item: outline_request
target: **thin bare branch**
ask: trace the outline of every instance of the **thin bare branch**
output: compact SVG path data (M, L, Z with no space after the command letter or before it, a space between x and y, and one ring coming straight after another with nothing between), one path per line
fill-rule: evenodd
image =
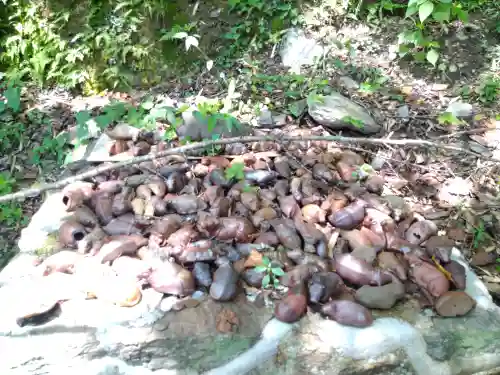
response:
M173 148L159 152L133 158L112 164L101 165L89 171L52 183L44 184L35 188L25 189L15 193L5 195L0 197L0 203L15 200L21 200L26 198L35 197L48 190L60 189L74 182L91 178L103 173L123 167L132 165L176 154L184 154L190 151L202 149L215 145L224 145L238 143L251 143L255 142L268 141L280 143L311 141L320 141L335 142L347 144L395 145L416 148L426 147L464 153L482 159L497 162L497 161L469 150L440 143L423 140L407 139L393 139L375 138L332 136L282 136L278 137L268 136L247 136L243 137L205 141Z

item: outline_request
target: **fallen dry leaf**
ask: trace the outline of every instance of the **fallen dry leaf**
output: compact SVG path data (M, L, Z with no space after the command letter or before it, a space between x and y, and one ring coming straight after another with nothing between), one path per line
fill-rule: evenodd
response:
M229 333L233 331L233 327L236 328L239 324L239 320L235 313L228 309L224 309L216 316L216 327L217 331L224 333Z
M255 250L251 250L250 254L246 260L244 264L244 268L251 268L262 265L262 261L263 257L262 254Z

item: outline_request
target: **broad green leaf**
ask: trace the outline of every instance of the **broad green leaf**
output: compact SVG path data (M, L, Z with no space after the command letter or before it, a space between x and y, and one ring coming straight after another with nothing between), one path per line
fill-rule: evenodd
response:
M428 51L426 57L427 61L428 61L434 66L435 66L437 62L439 57L439 53L437 50L433 49L432 49Z
M462 121L456 117L453 113L449 112L445 112L438 116L438 122L441 124L443 124L458 125L462 123Z
M75 117L77 124L86 124L89 119L90 121L91 117L90 112L86 110L84 110L77 112L75 115Z
M436 21L441 22L449 22L450 18L451 11L451 7L448 5L442 4L438 4L435 10L432 14L433 17Z
M179 114L180 114L188 110L191 107L187 104L183 104L180 108L178 108L176 112Z
M100 115L95 118L95 121L100 129L103 129L109 126L112 122L112 120L108 115L104 114L105 115Z
M149 100L146 101L142 103L141 102L141 107L145 109L145 110L149 110L153 108L154 106L154 105L153 101Z
M233 119L231 117L227 117L223 116L225 125L227 130L230 132L232 131L233 127Z
M270 263L270 259L267 257L263 257L262 262L264 265L268 266Z
M188 37L189 35L185 32L179 32L175 34L174 33L173 38L178 39L184 39Z
M112 103L108 105L103 108L104 113L106 113L112 122L120 120L127 112L128 110L126 104L122 102L117 102Z
M262 281L262 285L265 289L268 285L269 287L270 281L270 275L268 274L266 275L265 275Z
M255 272L261 273L265 272L268 268L264 266L257 266L254 268Z
M135 127L138 127L141 119L142 119L143 115L142 111L139 111L139 110L135 108L131 108L128 113L127 116L127 122L131 125Z
M419 13L419 17L421 22L424 22L432 13L434 9L434 5L431 1L427 1L418 7L420 8L418 9Z
M150 116L155 119L165 119L168 113L166 108L159 107L161 108L156 107L154 108L152 108L150 112Z
M427 46L427 47L432 48L439 48L440 46L440 45L438 41L428 41Z
M424 61L426 58L426 53L423 51L419 51L415 53L414 52L413 56L415 60L420 61Z
M306 111L307 107L307 100L301 99L303 100L300 100L289 103L288 108L291 114L296 118L300 117Z
M214 130L217 124L217 117L213 115L211 116L209 116L207 120L207 129L209 133L212 133Z
M89 133L88 126L86 123L80 124L82 123L76 125L76 132L77 138L80 142L83 140L88 138L89 137Z
M4 95L7 100L7 106L13 110L14 112L18 112L20 110L21 104L21 91L20 87L9 86L5 92L4 91Z
M280 268L272 268L271 270L274 275L277 276L284 276L285 274L285 272Z
M244 164L242 163L233 163L230 167L226 168L225 172L225 176L228 180L230 179L243 180L244 178Z
M445 4L451 4L452 2L452 0L440 0L440 3Z
M404 53L405 54L409 52L410 50L409 46L405 44L399 44L398 48L398 52L400 53Z
M462 9L456 6L454 8L454 13L456 14L460 21L461 21L464 23L468 23L468 13Z
M418 11L418 7L415 3L414 5L408 5L405 15L406 18L410 17L417 13Z
M172 125L175 125L177 121L176 120L176 116L173 110L168 110L166 114L166 118L168 122Z

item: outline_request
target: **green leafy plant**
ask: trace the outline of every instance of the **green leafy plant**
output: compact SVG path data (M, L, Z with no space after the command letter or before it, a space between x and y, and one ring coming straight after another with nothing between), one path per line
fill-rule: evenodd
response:
M266 288L270 286L275 288L279 286L279 277L286 275L282 268L278 267L272 263L268 257L263 257L262 261L263 265L255 267L255 271L261 273L265 273L262 282L262 287Z
M473 228L473 248L477 249L483 243L487 240L489 236L488 235L485 230L484 222L480 219L478 226Z
M126 89L132 86L160 82L160 73L166 72L170 61L175 54L170 53L176 43L161 38L167 26L187 24L187 15L181 2L158 0L149 1L127 0L114 0L103 2L80 0L69 3L61 0L48 2L38 0L32 1L19 0L8 2L4 11L3 26L4 33L0 35L0 42L3 48L2 63L6 65L8 76L34 80L38 85L45 86L55 83L67 87L80 87L87 92L98 92L104 88Z
M54 157L58 165L62 165L65 161L67 149L69 138L66 133L59 133L56 137L44 136L41 144L33 149L32 158L33 164L37 165L41 165L44 158L50 157Z
M460 89L460 95L464 100L468 100L471 96L473 92L473 91L469 86L465 86Z
M245 175L244 171L245 165L242 163L234 163L225 169L225 177L227 180L244 181L245 179ZM251 185L246 182L245 183L242 190L244 192L256 192L260 189L256 186Z
M389 79L389 77L383 74L383 73L380 69L371 67L359 67L349 63L346 67L349 74L351 76L357 81L361 82L359 89L359 91L366 93L373 93L377 91L384 86L384 85Z
M90 111L84 110L77 112L75 116L77 124L77 137L76 146L82 144L86 144L90 136L91 130L103 130L112 125L120 121L124 121L130 125L141 129L150 130L154 130L158 128L158 122L162 123L165 129L164 138L170 140L176 137L176 129L182 122L182 112L189 108L187 105L179 108L175 108L162 102L156 103L150 98L146 98L140 104L136 106L120 101L113 101L109 104L103 107L100 114L96 116L92 116Z
M437 41L432 39L430 31L432 30L431 26L436 23L442 25L457 19L465 23L468 23L468 15L460 3L449 0L409 0L407 5L405 17L414 20L414 28L409 30L405 30L398 35L399 54L401 58L407 55L412 55L416 61L422 62L426 61L436 68L440 55L440 45Z
M2 126L0 126L0 151L5 155L18 151L19 146L22 144L24 135L26 129L25 125L16 118L16 114L21 110L21 90L18 84L11 80L4 80L0 82L0 90L3 90L3 99L0 99L0 121L2 122Z
M225 171L225 175L226 179L230 180L233 179L237 181L241 181L245 179L244 171L244 167L245 167L243 163L233 163L233 164L226 168Z
M453 113L449 112L444 112L438 116L438 122L443 125L462 125L466 122L456 117Z
M246 76L246 82L251 93L254 99L259 100L271 96L275 91L282 91L285 99L285 105L289 108L292 115L299 117L304 108L294 107L297 101L310 97L316 97L320 101L321 96L331 92L331 88L329 85L329 80L325 78L298 74L276 75L271 75L258 73L254 74L249 70L245 70ZM272 101L267 105L271 109L275 108Z
M25 224L27 219L23 214L21 205L17 202L9 202L5 203L0 203L0 223L9 227ZM8 173L2 172L0 175L0 196L3 195L12 193L16 183L15 179Z
M230 63L228 57L233 57L243 54L251 54L259 51L268 46L279 42L279 40L284 30L293 25L298 25L301 21L297 7L297 2L290 0L228 0L229 13L237 16L238 22L231 26L229 31L223 37L228 40L228 47L222 57L226 59L226 64Z
M356 119L350 116L346 116L342 118L342 121L351 124L356 127L361 129L365 126L364 125L363 121Z
M500 263L500 258L497 258L496 262L499 263L499 264L496 265L496 268L497 272L500 272Z
M488 77L484 81L476 90L480 101L486 104L490 104L496 102L500 97L500 78Z

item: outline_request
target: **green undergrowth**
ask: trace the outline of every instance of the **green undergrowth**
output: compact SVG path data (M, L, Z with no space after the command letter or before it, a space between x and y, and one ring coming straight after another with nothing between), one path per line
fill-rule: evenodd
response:
M299 14L294 1L278 0L233 0L219 4L215 1L202 4L206 8L197 13L183 1L157 0L148 1L128 0L113 0L100 2L85 0L70 2L65 0L27 1L5 1L0 12L0 47L4 50L0 62L9 78L28 80L42 86L58 85L79 90L88 93L98 92L107 88L125 90L139 86L148 86L161 83L163 79L200 64L211 68L214 59L226 65L246 54L256 52L279 40L281 33L288 27L299 23ZM222 6L220 18L224 21L217 25L218 45L225 47L211 60L210 53L199 48L200 33L205 31L205 21L199 15L212 8L213 4Z
M469 15L474 12L483 14L485 19L493 21L488 22L488 33L500 35L500 5L496 2L485 0L411 0L407 1L391 0L378 0L369 2L350 1L349 6L350 16L357 18L363 18L373 23L383 23L384 18L393 17L403 18L409 21L410 26L403 26L397 37L399 58L409 57L420 63L428 64L440 70L445 70L449 68L449 62L441 58L443 46L439 40L441 35L446 34L450 28L455 27L460 24L464 25L469 22Z

